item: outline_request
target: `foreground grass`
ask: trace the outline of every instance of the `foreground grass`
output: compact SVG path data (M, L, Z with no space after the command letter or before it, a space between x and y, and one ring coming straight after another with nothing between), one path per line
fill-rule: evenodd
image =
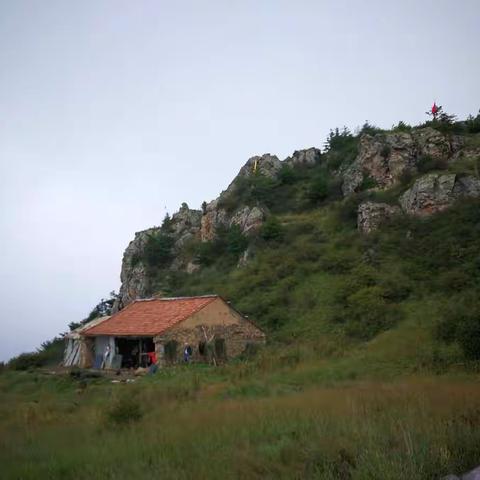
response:
M50 376L34 372L6 373L0 377L0 457L2 479L137 478L141 476L170 479L280 478L359 479L436 479L447 473L466 471L480 462L480 385L473 374L465 375L462 381L446 376L410 376L387 382L372 374L369 380L365 369L350 380L338 380L342 368L352 371L355 359L322 360L305 354L288 352L289 361L269 363L265 358L219 368L196 366L168 369L156 376L142 379L133 384L113 384L105 380L93 380L88 384L63 376Z

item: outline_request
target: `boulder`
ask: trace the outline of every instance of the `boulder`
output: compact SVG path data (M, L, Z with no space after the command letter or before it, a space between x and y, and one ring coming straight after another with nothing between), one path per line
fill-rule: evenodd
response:
M404 212L411 215L422 216L429 215L444 210L453 204L457 200L461 198L476 198L480 196L480 180L475 177L468 175L459 175L452 173L431 173L423 176L416 180L413 186L405 192L400 198L400 203Z
M478 467L473 470L460 476L458 476L451 474L441 478L441 480L480 480L480 467Z
M381 224L401 212L400 208L398 206L394 206L384 203L378 203L369 201L359 204L357 216L357 226L360 231L367 234L378 229Z

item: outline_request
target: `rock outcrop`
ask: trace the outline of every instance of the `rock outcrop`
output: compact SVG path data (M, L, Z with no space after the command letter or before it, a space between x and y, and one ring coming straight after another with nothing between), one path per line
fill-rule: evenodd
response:
M480 180L470 175L459 175L452 173L432 173L423 176L416 180L413 186L404 193L400 198L400 203L404 212L411 215L422 216L429 215L444 210L453 204L457 200L461 198L476 198L480 196Z
M390 219L397 214L401 213L401 209L397 206L393 206L385 203L379 203L369 201L359 204L357 216L357 225L360 232L368 234L378 229L380 225Z
M172 252L174 259L169 267L173 271L183 270L188 271L194 271L195 267L188 259L184 259L179 253L184 245L190 240L200 237L202 211L189 209L187 205L183 204L179 211L172 216L168 226L168 232L162 232L162 227L156 227L135 233L134 239L130 242L123 255L121 274L121 285L118 298L113 308L115 312L137 298L143 298L149 294L149 285L147 267L143 260L146 245L150 237L161 233L168 234L173 240Z
M123 257L121 271L121 285L118 297L115 301L112 311L114 313L128 304L135 299L144 297L148 289L148 279L146 271L146 267L139 259L142 255L150 235L154 235L160 232L160 227L156 227L135 233L134 239L130 242L125 251Z
M174 247L175 250L179 250L187 241L200 235L202 212L198 210L189 209L187 205L183 204L179 211L172 216L170 230L175 240Z
M448 137L431 128L425 128L409 132L403 132L371 135L365 134L360 138L359 152L354 162L345 171L343 175L343 184L342 188L344 195L350 195L360 188L365 177L369 177L376 185L380 189L388 188L399 182L403 176L416 174L418 162L423 156L438 160L446 160L461 148L462 143L460 137Z
M284 162L291 166L312 166L320 162L321 156L321 152L318 148L310 147L312 148L296 151L294 152L292 156L285 159Z

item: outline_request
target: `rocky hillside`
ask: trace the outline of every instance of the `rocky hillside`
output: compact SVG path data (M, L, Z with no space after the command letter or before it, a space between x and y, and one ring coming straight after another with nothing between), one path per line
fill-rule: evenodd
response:
M282 161L270 153L250 158L230 184L215 200L191 210L185 203L176 214L164 219L162 226L138 232L125 251L122 265L120 294L114 309L122 308L137 297L209 293L214 291L229 298L279 339L305 338L312 339L327 335L350 340L369 339L397 325L408 324L413 306L423 309L428 302L433 302L426 313L437 323L448 322L436 309L434 296L443 292L476 297L477 257L478 199L480 195L480 115L462 122L429 122L416 128L401 123L387 132L366 124L356 135L345 129L332 131L323 148L301 149Z

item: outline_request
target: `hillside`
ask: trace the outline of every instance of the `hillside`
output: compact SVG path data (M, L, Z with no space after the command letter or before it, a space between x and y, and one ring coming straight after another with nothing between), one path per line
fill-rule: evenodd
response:
M283 161L270 154L250 158L224 192L216 199L196 211L183 204L178 213L164 219L162 226L136 233L123 257L120 295L113 309L122 308L134 298L161 295L177 296L194 294L219 293L266 329L272 342L310 344L319 350L341 354L363 344L373 353L383 348L401 357L411 357L407 363L412 367L454 364L479 354L470 334L478 332L476 315L479 272L479 208L480 116L455 123L448 118L411 128L402 122L387 132L366 124L356 135L345 129L332 131L322 151L317 148L297 151Z
M298 151L282 162L272 155L251 158L219 198L195 211L185 206L160 226L137 233L123 257L121 294L99 303L89 317L125 307L136 296L219 293L265 328L268 338L267 345L224 364L184 363L160 369L156 374L125 379L114 372L31 368L56 362L64 344L60 338L44 344L39 353L20 355L0 371L0 458L3 478L99 479L149 476L170 479L234 479L437 480L453 473L461 475L480 464L480 419L478 374L480 349L479 295L480 263L480 116L464 122L435 122L412 128L401 123L388 132L365 125L358 134L333 130L324 148Z

